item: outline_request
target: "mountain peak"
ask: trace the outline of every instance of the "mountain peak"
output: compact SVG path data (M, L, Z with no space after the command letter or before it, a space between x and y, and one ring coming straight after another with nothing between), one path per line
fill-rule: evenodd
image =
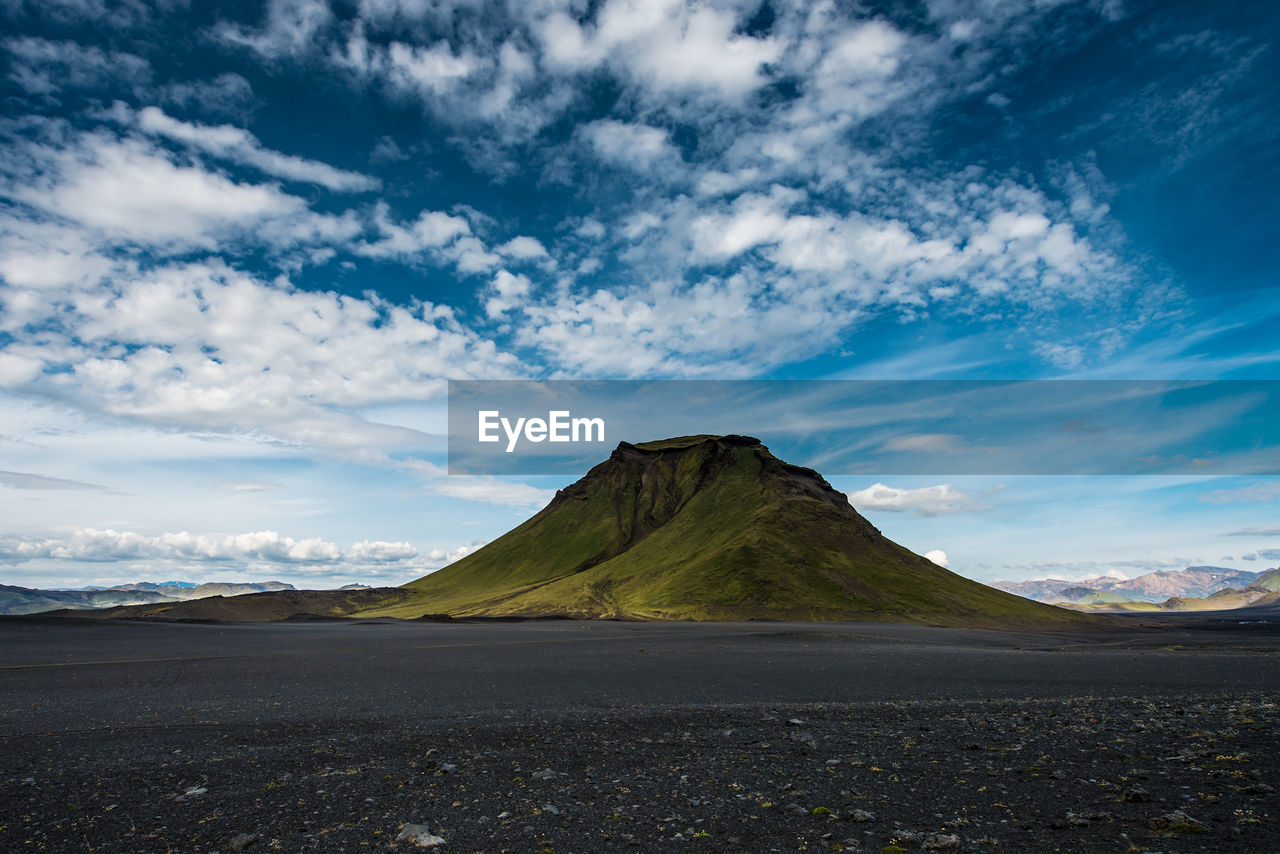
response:
M750 447L757 446L767 451L761 440L755 437L735 434L723 435L699 434L690 436L684 436L635 444L621 441L615 453L629 449L650 452L657 452L673 450L681 450L708 443L717 443Z

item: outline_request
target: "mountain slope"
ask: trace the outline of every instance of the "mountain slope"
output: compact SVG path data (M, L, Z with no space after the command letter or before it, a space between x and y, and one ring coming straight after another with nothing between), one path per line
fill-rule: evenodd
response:
M1089 624L1088 617L1013 596L955 575L885 538L816 472L779 461L755 438L739 436L694 436L636 445L621 443L610 458L558 494L541 512L494 542L442 570L405 585L415 596L409 603L362 614L408 617L441 612L454 616L543 615L652 619L868 619L946 625L1016 626Z

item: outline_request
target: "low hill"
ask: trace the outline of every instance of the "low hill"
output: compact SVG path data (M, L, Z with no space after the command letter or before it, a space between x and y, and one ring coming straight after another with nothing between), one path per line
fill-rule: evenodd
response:
M1082 587L1074 587L1061 591L1059 599L1053 600L1050 604L1061 605L1068 605L1077 604L1084 605L1117 604L1132 601L1119 594L1094 590Z
M136 605L169 603L218 596L228 597L255 593L294 590L292 585L276 581L261 582L211 583L197 585L189 582L169 582L161 583L141 582L108 587L92 587L72 590L64 589L37 589L0 585L0 615L16 615L40 613L61 609L98 609Z
M413 598L403 603L362 613L366 616L414 617L428 612L456 616L567 616L589 618L725 620L764 619L837 620L855 619L988 627L1079 626L1093 623L1087 616L1020 598L958 576L884 537L815 471L784 463L753 437L702 435L634 445L625 442L583 478L558 493L546 508L497 540L441 570L405 585Z
M1099 613L1127 611L1170 612L1200 612L1233 611L1256 606L1270 608L1280 599L1280 592L1256 584L1241 589L1229 588L1223 589L1206 597L1171 597L1159 603L1114 598L1113 594L1096 593L1073 601L1061 601L1060 606L1087 612Z
M387 607L407 600L411 595L402 588L365 588L350 590L288 590L245 594L227 597L215 595L191 600L158 604L125 606L92 610L58 611L58 616L92 619L132 619L197 622L274 622L303 617L345 617L359 611Z

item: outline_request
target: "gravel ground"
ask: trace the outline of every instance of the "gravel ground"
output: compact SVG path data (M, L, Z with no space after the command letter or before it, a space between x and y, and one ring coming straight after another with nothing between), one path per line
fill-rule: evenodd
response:
M271 700L289 714L261 710L241 719L229 708L215 720L180 711L185 682L168 665L140 662L122 671L63 663L0 666L0 851L96 851L141 852L422 850L504 852L676 851L1269 852L1279 851L1280 695L1264 675L1252 689L1093 695L935 699L901 698L851 702L707 704L539 702L517 708L477 701L474 708L389 714L371 698L367 716ZM65 710L76 690L101 694L91 674L131 672L133 695L148 691L147 666L163 680L133 724L119 720L119 703L96 713L86 704L76 716L31 711L30 704L53 701ZM1220 651L1172 650L1134 658L1176 672L1225 671L1230 659ZM260 678L251 659L237 660L244 682L202 684L223 671L191 671L204 689L240 691ZM1070 670L1073 660L1111 662L1114 642L1104 652L1065 652L1040 665ZM864 640L823 645L820 660L870 651ZM940 658L948 648L890 645L882 653ZM1276 663L1274 649L1250 651L1263 675ZM57 676L59 690L34 693L32 678ZM972 668L965 679L995 681L995 673ZM1008 693L1009 673L1001 672L999 690ZM722 676L709 668L703 681L717 683ZM715 648L735 646L720 632ZM789 669L804 660L780 655ZM617 655L601 652L601 668Z
M346 721L281 728L161 727L3 739L4 768L0 786L0 849L7 851L352 851L417 845L396 838L406 823L424 825L455 851L944 851L1276 851L1280 841L1277 795L1277 697L1243 695L1165 700L1082 698L1046 701L917 702L756 708L643 710L567 714L520 721L491 716L374 727Z

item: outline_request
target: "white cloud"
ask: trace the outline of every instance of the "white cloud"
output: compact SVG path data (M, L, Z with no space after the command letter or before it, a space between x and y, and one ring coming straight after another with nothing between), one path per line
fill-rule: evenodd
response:
M6 352L0 352L0 388L14 388L27 384L39 376L43 367L43 362L39 357Z
M353 560L383 563L408 560L418 555L418 549L409 543L405 542L366 541L356 542L348 551L347 555Z
M83 25L101 29L127 30L151 23L155 7L165 8L171 5L167 3L147 4L136 2L109 2L105 0L5 0L0 5L0 10L16 18L20 11L35 19L53 22L60 25Z
M897 452L930 454L943 453L951 454L960 452L963 448L961 437L953 434L931 433L929 434L907 434L895 437L884 443L884 450Z
M434 211L422 211L414 222L404 227L391 220L388 206L383 202L376 207L374 221L381 238L377 242L360 247L361 253L373 257L412 256L425 250L441 248L457 239L471 235L470 225L465 218Z
M607 230L603 223L592 218L586 218L575 228L574 233L581 237L592 240L597 240L605 236Z
M877 483L870 487L849 493L850 501L856 509L867 511L910 512L922 516L932 516L983 511L990 508L979 503L974 497L951 485L944 484L914 489L895 488L881 483Z
M70 41L53 41L40 38L24 37L4 40L3 47L11 56L9 76L22 90L32 95L50 95L69 88L81 89L103 87L138 89L147 85L151 78L151 68L147 60L133 54L103 50L95 46L86 46Z
M441 42L426 48L394 42L385 50L385 73L392 84L407 91L436 94L453 88L457 82L469 76L480 68L480 63L475 57L465 53L457 56L447 43Z
M518 274L514 275L505 270L499 270L491 285L491 295L485 302L486 312L490 318L497 318L523 301L530 293L532 286L530 281L526 276Z
M925 553L924 557L934 563L944 568L949 567L949 560L945 551L938 549L934 549Z
M254 101L254 94L251 86L245 78L233 72L226 72L210 80L178 81L164 85L160 90L163 99L167 102L197 110L203 115L241 115L250 111Z
M851 116L858 119L883 111L893 100L907 93L908 87L894 79L905 54L908 38L885 21L874 20L853 25L835 38L813 72L810 95L813 108L827 115Z
M400 573L415 573L455 560L476 546L431 550L424 554L412 543L362 540L346 548L316 537L296 539L271 530L234 534L193 534L187 531L149 535L110 529L81 528L68 535L43 538L0 536L0 561L11 565L30 562L114 563L123 566L132 561L146 562L148 572L155 572L158 563L206 574L224 573L228 570L306 572L308 567L321 569L324 574L378 574L388 568L399 568Z
M318 35L333 22L333 15L326 0L269 0L262 26L256 29L228 23L220 24L211 31L214 38L226 44L248 48L267 59L276 59L284 57L299 57L313 50L319 42Z
M554 495L554 490L541 489L521 483L493 478L454 475L428 482L427 488L435 494L490 504L538 509L548 504Z
M1225 536L1256 536L1263 537L1280 536L1280 527L1255 526L1247 528L1229 532Z
M759 39L737 33L738 20L732 12L704 4L667 0L609 0L600 8L594 22L583 26L568 13L557 11L546 17L537 28L545 59L555 68L577 71L608 64L653 93L700 92L735 101L764 83L761 67L778 59L784 46L773 38Z
M7 471L0 471L0 486L16 489L31 490L99 490L104 488L94 484L83 482L28 473Z
M223 481L218 484L218 488L223 490L235 492L254 492L275 491L283 488L280 484L257 481Z
M1076 370L1086 363L1087 352L1084 346L1073 344L1067 344L1060 342L1038 342L1034 348L1035 352L1055 367L1068 371Z
M518 236L497 247L496 251L504 256L520 260L527 260L550 257L548 252L541 242L534 238L523 236Z
M623 292L597 290L580 293L561 293L523 306L526 322L516 333L518 343L540 350L569 376L741 376L753 374L800 351L817 351L827 344L843 318L804 293L789 301L770 299L764 283L754 276L741 274L723 278L707 278L690 285L661 280Z
M395 223L385 202L380 202L376 205L373 217L373 226L378 235L376 240L354 246L353 251L360 255L373 258L394 258L402 260L414 260L429 256L455 263L463 273L485 272L497 266L501 259L473 235L470 224L464 217L451 215L436 211L422 211L413 222L407 224Z
M581 132L602 159L611 164L644 171L663 161L675 163L680 157L670 143L670 134L665 130L645 125L631 124L608 119L601 119L584 126Z
M32 207L99 231L113 239L146 244L176 243L215 248L220 235L247 234L266 220L301 217L305 212L305 203L273 186L235 183L221 174L175 163L162 153L138 141L94 135L84 139L81 146L49 154L51 171L34 178L14 194Z
M364 83L373 80L385 82L394 93L430 99L449 93L461 85L469 77L491 66L491 62L466 51L457 54L447 41L438 41L425 47L398 41L382 44L370 41L366 36L363 26L357 23L351 31L341 52L334 53L331 59L338 68L345 70Z
M506 506L538 509L546 505L554 496L554 490L541 489L514 480L489 476L449 475L447 469L422 459L403 459L387 462L394 467L411 473L421 480L425 490L433 494L483 503Z
M33 361L53 372L62 394L74 391L82 406L108 413L191 430L263 431L276 436L349 453L380 447L421 444L423 437L405 429L378 425L362 419L349 408L390 401L431 399L441 393L440 377L508 375L518 363L457 323L450 310L424 303L411 308L391 305L374 298L362 299L268 284L218 264L188 264L114 279L112 287L70 293L47 305L38 344L20 327L4 326L19 339L5 348L8 354ZM40 382L28 372L27 382Z
M1140 574L1162 570L1178 570L1197 565L1203 565L1204 561L1197 558L1176 556L1167 558L1149 558L1130 560L1102 561L1040 561L1024 564L1005 564L1003 569L1012 570L1010 577L1018 576L1025 580L1043 580L1086 581L1098 578L1111 578L1126 580ZM1127 574L1126 569L1135 571Z
M148 536L126 531L85 528L76 531L66 538L37 539L8 537L0 541L0 555L13 560L44 558L94 562L133 559L190 559L214 561L240 561L259 560L277 563L330 563L341 559L345 552L337 545L315 538L296 540L273 531L266 531L229 535L194 535L185 531ZM367 550L369 544L357 544Z
M447 19L460 9L473 9L482 7L484 0L359 0L359 12L362 19L380 22L401 21L421 21L425 19Z
M688 224L694 259L725 261L757 250L777 272L815 276L830 291L865 304L924 305L933 300L951 301L962 294L974 302L1005 298L1038 306L1057 294L1084 301L1096 296L1110 273L1112 288L1124 280L1113 257L1096 250L1067 223L1053 223L1048 215L1051 205L1042 194L1007 182L992 192L973 186L927 211L903 211L897 216L870 216L860 211L792 213L797 206L814 207L807 193L775 184L767 193L745 192L727 206L709 198ZM923 228L912 229L906 221L919 215L935 217ZM686 227L683 217L675 210L667 219L673 230Z
M500 27L501 13L490 8L490 25L458 31L453 39L434 38L423 44L410 40L379 40L375 25L383 18L362 18L350 27L342 45L327 45L326 62L358 87L371 89L397 103L413 101L446 127L466 128L450 140L474 168L506 177L519 168L503 146L528 141L561 115L578 95L569 80L549 79L539 67L537 54L528 49L528 38Z
M795 192L776 188L772 195L745 194L736 199L730 211L699 216L692 224L693 244L695 251L712 259L728 259L748 251L761 244L778 242L788 221L784 208L787 203L796 199Z
M1233 489L1220 489L1204 493L1198 496L1201 501L1219 504L1265 502L1280 500L1280 481L1267 481Z
M758 168L750 167L735 172L731 174L717 169L704 170L697 182L697 190L700 195L709 196L715 196L735 192L757 182L762 174Z
M456 547L452 549L432 549L423 556L429 562L443 566L452 563L480 549L486 543L478 542L472 544Z
M148 134L157 135L188 145L212 155L256 168L269 175L290 180L317 184L337 192L365 191L377 189L382 185L378 179L362 174L338 169L327 164L266 149L248 131L228 125L214 126L192 124L172 118L156 107L147 107L137 113L136 119L138 127Z

